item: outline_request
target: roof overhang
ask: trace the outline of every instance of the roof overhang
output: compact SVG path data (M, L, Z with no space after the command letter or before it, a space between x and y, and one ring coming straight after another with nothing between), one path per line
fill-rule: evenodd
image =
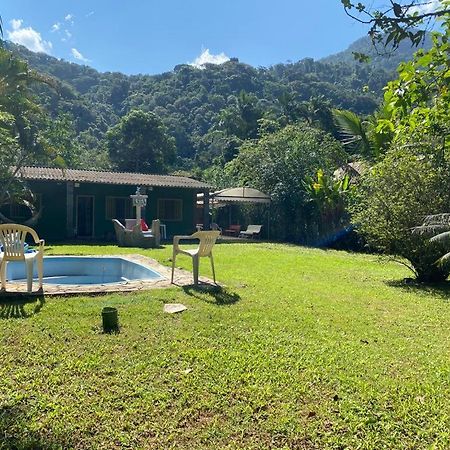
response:
M183 188L206 191L210 189L209 185L203 182L187 177L168 175L144 174L139 173L117 172L111 172L91 170L53 168L45 167L33 167L27 166L20 169L18 176L25 180L46 181L67 182L90 183L116 185L126 185L154 187L164 187Z

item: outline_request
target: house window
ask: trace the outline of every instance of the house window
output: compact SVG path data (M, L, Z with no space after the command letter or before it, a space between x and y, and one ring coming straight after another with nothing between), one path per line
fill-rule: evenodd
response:
M10 206L9 218L14 219L19 219L23 220L25 219L29 219L32 214L32 212L29 207L23 204L16 203L12 203ZM34 198L33 201L35 210L38 211L41 209L42 199L42 194L33 194Z
M29 217L30 215L30 211L28 207L22 204L15 203L10 205L10 218L13 219L24 219Z
M162 221L182 221L182 211L183 203L181 199L158 199L158 213L157 217Z
M106 197L106 219L110 220L113 219L118 219L133 218L133 211L132 202L129 197Z

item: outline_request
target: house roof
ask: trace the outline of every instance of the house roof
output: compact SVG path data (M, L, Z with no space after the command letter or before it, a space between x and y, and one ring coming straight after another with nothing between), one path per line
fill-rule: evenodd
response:
M356 177L360 177L367 168L365 164L361 161L355 161L346 164L342 166L335 170L333 174L335 179L342 179L345 175L349 175L351 178Z
M208 189L210 185L187 177L180 176L160 175L122 172L111 172L92 170L68 169L41 167L22 167L20 171L20 176L26 180L39 180L87 183L130 185L139 186L168 187L173 187L195 189Z

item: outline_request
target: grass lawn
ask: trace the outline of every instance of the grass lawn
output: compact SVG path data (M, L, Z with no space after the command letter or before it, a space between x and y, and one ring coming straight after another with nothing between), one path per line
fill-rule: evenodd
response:
M154 449L450 449L450 307L447 286L431 288L404 285L399 281L410 274L399 265L378 263L377 257L272 244L222 244L215 247L217 279L228 287L214 292L175 288L136 294L62 298L50 298L23 306L24 318L11 317L12 305L0 305L0 448ZM46 254L109 254L141 252L169 265L171 246L156 250L120 250L112 246L50 246ZM100 311L106 305L118 307L122 333L115 335L101 334ZM164 302L182 302L190 309L179 315L167 315L162 312ZM190 259L179 256L177 264L189 269ZM202 261L200 273L210 275L208 261Z

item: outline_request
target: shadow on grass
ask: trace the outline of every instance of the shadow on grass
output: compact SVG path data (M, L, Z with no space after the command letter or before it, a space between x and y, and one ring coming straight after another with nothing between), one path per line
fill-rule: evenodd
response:
M237 293L231 292L225 289L220 286L202 285L197 286L193 285L183 286L182 288L184 292L188 295L209 303L214 304L221 306L225 305L229 305L237 303L241 298Z
M21 319L30 317L40 312L45 303L44 293L39 295L18 295L3 297L0 296L0 319L7 319L16 318ZM30 308L26 308L26 305L30 305ZM31 307L34 303L34 308Z
M441 282L437 283L424 283L418 282L413 279L408 278L403 280L393 280L385 282L388 286L398 288L408 292L416 293L433 296L433 297L438 298L449 301L450 299L450 281Z
M70 441L69 443L66 436L56 440L54 437L40 436L38 432L29 430L27 426L31 418L27 413L27 409L23 406L2 406L0 409L0 430L1 434L0 443L0 449L41 450L48 450L70 448Z

